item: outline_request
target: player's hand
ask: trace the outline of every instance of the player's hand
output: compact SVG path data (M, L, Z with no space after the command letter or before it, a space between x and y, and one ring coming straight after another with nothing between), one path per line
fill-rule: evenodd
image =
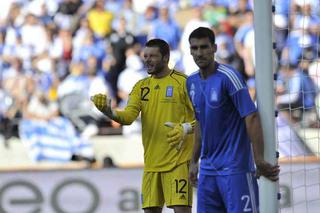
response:
M179 151L180 150L182 145L184 141L185 135L186 137L187 132L184 128L182 124L169 122L167 122L166 121L165 126L172 128L173 129L169 131L167 135L167 141L171 147L177 147L175 148Z
M256 162L257 171L256 172L257 177L263 176L267 178L272 181L277 181L279 178L279 171L280 173L279 165L276 165L274 166L263 160L262 161Z
M198 163L191 163L189 171L189 179L191 183L191 184L193 187L197 187L198 185Z
M106 115L110 117L112 116L111 101L111 99L105 94L98 93L100 94L96 94L90 98L90 99L94 104L97 109Z

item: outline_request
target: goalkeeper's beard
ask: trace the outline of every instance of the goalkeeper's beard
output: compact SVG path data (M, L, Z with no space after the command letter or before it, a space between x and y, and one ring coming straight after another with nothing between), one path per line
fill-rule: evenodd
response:
M151 66L151 68L148 67L147 72L148 74L153 75L158 74L162 72L163 72L165 66L161 64L158 64Z

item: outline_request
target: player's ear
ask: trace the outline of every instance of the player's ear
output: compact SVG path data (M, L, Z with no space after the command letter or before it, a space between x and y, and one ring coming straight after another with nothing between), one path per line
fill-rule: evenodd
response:
M166 62L169 62L170 55L168 54L166 55L164 55L163 58Z
M214 54L217 50L217 45L215 44L213 44L213 52Z

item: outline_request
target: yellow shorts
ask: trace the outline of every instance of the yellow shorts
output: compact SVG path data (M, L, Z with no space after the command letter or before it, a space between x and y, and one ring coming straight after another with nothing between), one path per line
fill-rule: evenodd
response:
M142 189L141 200L142 204L142 208L155 207L163 207L164 203L165 203L167 207L178 206L192 206L192 193L193 195L192 187L190 183L188 178L189 168L189 162L186 162L174 168L173 170L165 172L144 172L143 176Z

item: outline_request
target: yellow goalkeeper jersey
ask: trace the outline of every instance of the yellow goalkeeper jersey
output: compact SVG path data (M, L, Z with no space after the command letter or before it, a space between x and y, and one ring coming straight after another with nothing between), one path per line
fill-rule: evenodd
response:
M122 124L127 125L131 124L138 116L141 111L142 127L142 140L144 148L144 157L145 171L154 172L168 171L172 169L176 166L191 159L193 148L193 134L188 134L179 152L167 142L167 133L172 129L163 125L169 121L176 123L182 123L194 121L194 115L192 105L188 96L186 88L186 80L187 76L173 69L170 74L162 78L155 78L152 76L148 77L137 82L131 92L126 108L120 111L116 111L117 119Z

